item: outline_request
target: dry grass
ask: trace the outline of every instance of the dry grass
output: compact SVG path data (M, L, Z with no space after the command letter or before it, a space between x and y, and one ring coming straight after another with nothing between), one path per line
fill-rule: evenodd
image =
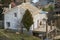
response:
M6 32L2 29L0 29L0 34L1 38L5 37L4 40L6 39L11 40L21 40L22 36L24 40L41 40L38 38L33 36L29 36L25 34L19 34L8 32Z

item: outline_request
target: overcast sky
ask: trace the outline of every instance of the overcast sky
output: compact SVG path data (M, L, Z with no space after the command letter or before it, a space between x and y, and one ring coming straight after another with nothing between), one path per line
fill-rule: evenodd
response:
M33 0L32 2L36 3L37 2L40 0Z

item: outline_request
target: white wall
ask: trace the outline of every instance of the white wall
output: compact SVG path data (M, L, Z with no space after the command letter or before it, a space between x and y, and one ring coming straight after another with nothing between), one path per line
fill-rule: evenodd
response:
M33 30L38 28L38 25L40 25L40 21L41 21L46 24L46 20L45 22L43 22L43 18L47 19L47 18L46 14L38 14L34 16L34 23L31 27L30 30ZM38 21L39 19L39 23ZM43 27L42 26L42 28L43 28Z
M17 25L17 20L18 18L14 16L14 13L17 13L18 15L18 9L17 8L10 10L10 11L5 13L4 15L4 19L5 29L9 27L7 27L7 23L5 22L10 22L10 27L9 28L13 28L14 30Z
M21 8L17 7L14 8L4 14L4 20L5 30L7 27L8 29L7 24L6 22L10 22L10 24L11 24L9 28L12 29L16 29L20 28L20 23L24 14L25 10ZM17 17L14 16L14 13L17 13Z

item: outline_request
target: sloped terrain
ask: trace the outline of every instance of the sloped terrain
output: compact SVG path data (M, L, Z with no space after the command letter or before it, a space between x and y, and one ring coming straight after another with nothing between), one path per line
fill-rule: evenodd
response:
M19 34L8 32L6 32L2 29L0 29L0 40L21 40L22 36L24 40L39 40L41 39L33 36L29 36L26 34Z

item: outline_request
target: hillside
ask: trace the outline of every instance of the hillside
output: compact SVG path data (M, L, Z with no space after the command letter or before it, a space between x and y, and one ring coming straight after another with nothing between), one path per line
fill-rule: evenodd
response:
M20 35L22 34L17 35L16 33L6 32L2 29L0 29L0 40L21 40L22 35L24 39L25 40L39 40L41 39L33 36L29 36L25 34Z

